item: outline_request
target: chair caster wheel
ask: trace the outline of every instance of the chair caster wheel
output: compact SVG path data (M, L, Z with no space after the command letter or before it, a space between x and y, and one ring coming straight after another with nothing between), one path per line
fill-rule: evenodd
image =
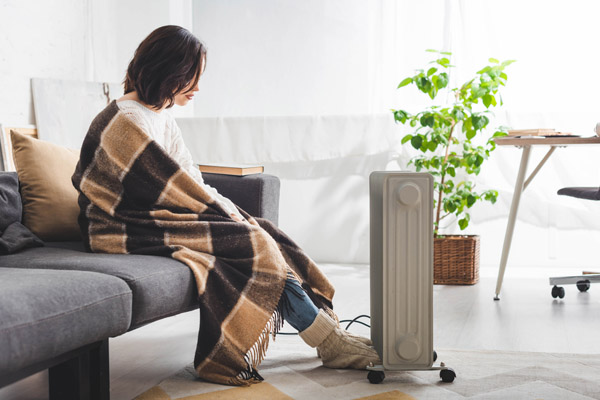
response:
M440 377L443 382L449 383L453 382L456 376L456 374L453 369L449 368L440 371Z
M438 356L437 357L437 353L434 349L433 354L433 362L435 362L437 360Z
M576 284L577 287L580 292L585 292L589 290L591 285L590 281L588 280L580 280L582 281L578 281Z
M557 297L562 299L565 295L565 291L563 287L555 286L554 286L551 291L551 294L553 298L557 298Z
M383 381L385 377L385 373L382 371L369 371L368 375L368 379L371 384L378 384L382 382Z

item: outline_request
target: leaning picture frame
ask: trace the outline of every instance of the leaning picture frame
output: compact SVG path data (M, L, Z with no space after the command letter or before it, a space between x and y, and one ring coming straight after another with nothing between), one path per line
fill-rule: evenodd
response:
M5 171L16 171L13 154L12 142L10 134L11 130L36 138L38 137L37 128L33 125L24 125L18 126L10 124L6 124L0 123L0 170Z

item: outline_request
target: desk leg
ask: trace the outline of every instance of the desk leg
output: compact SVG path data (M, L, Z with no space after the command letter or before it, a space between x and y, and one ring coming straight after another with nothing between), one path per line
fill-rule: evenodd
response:
M501 289L513 235L515 223L521 196L523 190L525 177L531 149L531 146L528 145L523 147L519 170L515 185L505 236L504 241L496 288L494 300L499 300L499 294Z

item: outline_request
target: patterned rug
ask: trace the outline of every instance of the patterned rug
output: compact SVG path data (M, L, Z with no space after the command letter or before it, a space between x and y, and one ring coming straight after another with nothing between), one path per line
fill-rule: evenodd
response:
M392 400L425 399L484 399L488 400L525 399L600 399L600 356L563 354L487 351L473 351L437 349L438 359L456 371L457 377L453 383L442 383L437 371L386 372L386 379L380 384L369 384L366 371L334 370L322 367L315 350L305 345L298 336L279 336L270 346L267 356L259 370L265 381L249 387L228 387L200 381L191 365L139 396L137 400L158 400L245 399L249 400L330 399Z

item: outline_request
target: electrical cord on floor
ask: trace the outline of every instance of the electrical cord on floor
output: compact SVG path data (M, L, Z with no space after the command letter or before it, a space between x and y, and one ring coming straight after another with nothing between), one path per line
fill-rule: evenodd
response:
M368 315L362 314L364 315L360 315L351 320L343 320L339 321L340 323L349 322L345 329L348 330L348 329L353 323L357 323L367 327L370 328L370 325L365 323L361 321L358 320L361 318L369 318L370 321L370 316Z
M364 326L370 328L370 325L359 320L362 318L367 318L371 319L369 315L367 315L363 314L358 316L351 320L345 319L347 320L339 320L340 324L344 323L348 323L345 328L345 330L348 330L350 326L354 323L356 323ZM298 335L298 332L278 332L277 335Z

